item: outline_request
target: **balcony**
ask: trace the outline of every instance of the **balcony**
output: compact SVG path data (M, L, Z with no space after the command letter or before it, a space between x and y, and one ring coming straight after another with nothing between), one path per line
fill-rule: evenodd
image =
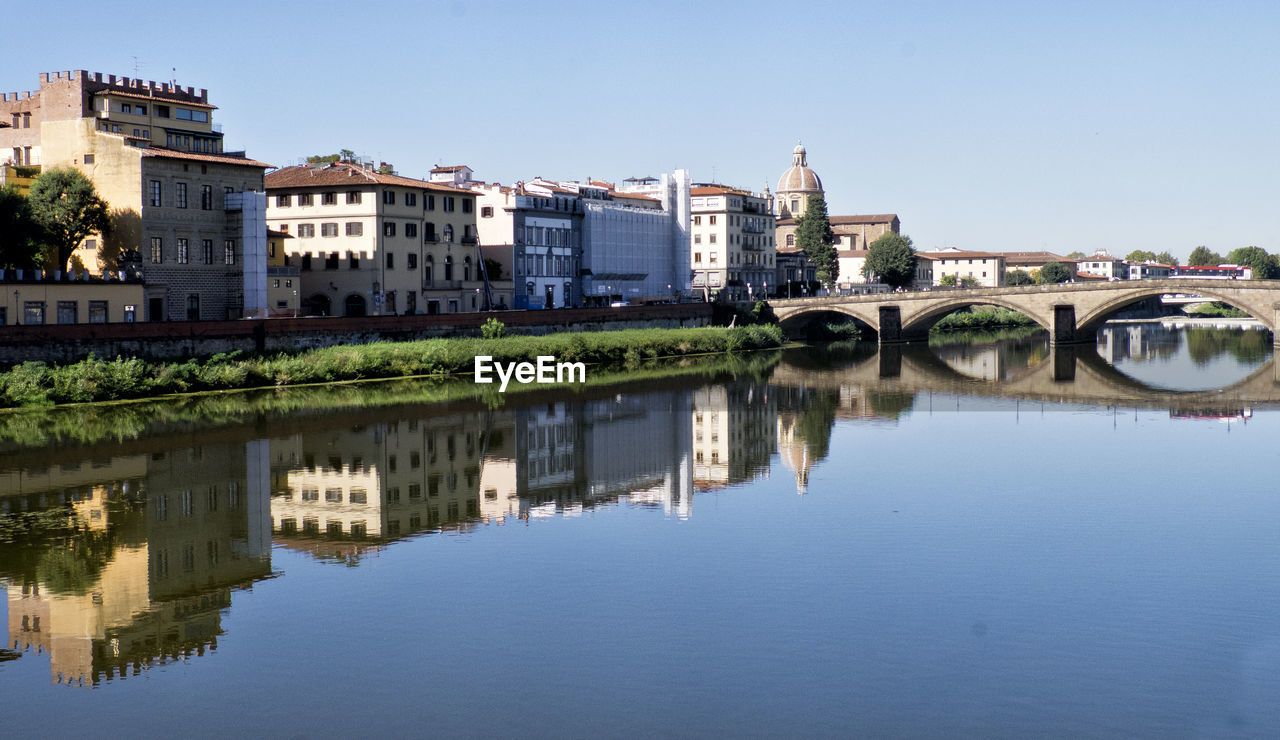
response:
M478 244L478 236L463 236L460 241L462 245L470 246L474 246Z
M745 233L761 234L765 232L765 226L762 224L754 224L748 221L743 224L741 228Z

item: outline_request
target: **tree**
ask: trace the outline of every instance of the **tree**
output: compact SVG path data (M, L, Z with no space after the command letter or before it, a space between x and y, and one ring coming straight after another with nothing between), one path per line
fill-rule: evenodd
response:
M917 257L909 236L889 232L876 239L869 247L868 253L863 269L864 275L877 278L882 282L895 288L909 286L914 279L917 261Z
M498 260L490 258L484 258L483 262L486 276L490 282L502 280L502 265Z
M1179 259L1173 256L1169 251L1163 251L1156 255L1155 259L1158 263L1171 266L1177 266L1180 264Z
M947 274L941 276L938 281L938 287L956 287L958 284L958 280L956 274Z
M1210 250L1206 247L1202 245L1196 247L1191 253L1188 260L1188 266L1215 266L1224 263L1223 258L1217 253Z
M1006 286L1018 286L1034 284L1035 281L1026 270L1016 269L1006 272L1004 281Z
M835 283L839 275L839 264L837 252L834 247L835 237L830 225L824 195L814 194L808 197L806 211L796 220L796 244L805 254L810 263L815 266L817 279L829 287Z
M1248 266L1252 269L1252 279L1275 279L1280 278L1280 264L1275 256L1256 246L1236 248L1227 255L1227 262L1232 264Z
M1125 260L1131 262L1153 262L1157 260L1157 255L1153 252L1145 250L1134 250L1125 257Z
M1050 262L1041 267L1036 281L1041 284L1045 284L1062 283L1071 280L1073 276L1070 268L1062 262Z
M980 287L978 279L970 274L959 278L959 287L965 289L972 289Z
M45 171L33 181L28 199L33 219L42 231L43 248L40 261L50 269L65 270L73 252L84 239L93 234L105 234L111 229L107 203L99 197L93 184L82 172L68 168L54 168Z
M337 162L340 158L338 154L330 154L328 155L314 155L306 157L305 161L309 164L327 164Z
M1082 259L1087 256L1084 252L1080 251L1073 251L1066 256L1070 259Z
M0 268L15 269L25 269L34 268L37 262L39 229L32 218L28 199L22 195L14 185L9 185L0 190Z

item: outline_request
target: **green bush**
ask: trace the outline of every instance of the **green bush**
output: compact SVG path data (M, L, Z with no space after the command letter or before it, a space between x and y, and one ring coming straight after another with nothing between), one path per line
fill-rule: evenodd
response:
M482 326L482 337L485 339L497 339L505 336L505 325L500 321L491 317L486 320Z

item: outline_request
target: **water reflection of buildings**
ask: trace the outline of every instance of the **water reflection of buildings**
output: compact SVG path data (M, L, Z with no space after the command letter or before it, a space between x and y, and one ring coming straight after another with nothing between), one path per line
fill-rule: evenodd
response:
M1102 327L1097 333L1097 352L1107 362L1113 364L1127 359L1142 360L1169 356L1179 349L1181 341L1181 332L1171 331L1157 322L1149 322Z
M16 649L48 654L54 682L91 686L111 678L135 675L150 666L215 649L221 629L221 610L230 606L232 591L269 575L269 521L266 508L265 467L250 469L253 460L263 460L264 442L252 442L244 447L211 447L114 458L0 476L0 512L12 529L29 538L5 542L0 557L0 580L8 590L9 645Z
M777 442L777 401L767 383L747 382L704 387L693 392L692 419L694 471L694 485L702 490L712 490L768 475L770 458Z

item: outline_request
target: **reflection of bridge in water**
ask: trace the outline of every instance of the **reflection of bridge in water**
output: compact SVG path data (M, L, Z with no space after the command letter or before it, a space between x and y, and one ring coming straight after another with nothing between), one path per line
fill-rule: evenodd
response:
M1148 386L1119 371L1104 361L1092 347L1052 345L1020 367L1003 367L998 379L979 379L961 372L924 345L888 345L850 353L845 362L834 356L823 368L809 369L794 361L785 361L776 368L769 382L777 386L845 388L857 386L882 392L912 393L942 393L1056 403L1211 411L1241 408L1280 408L1280 369L1272 358L1247 377L1221 389L1202 391L1174 391Z

